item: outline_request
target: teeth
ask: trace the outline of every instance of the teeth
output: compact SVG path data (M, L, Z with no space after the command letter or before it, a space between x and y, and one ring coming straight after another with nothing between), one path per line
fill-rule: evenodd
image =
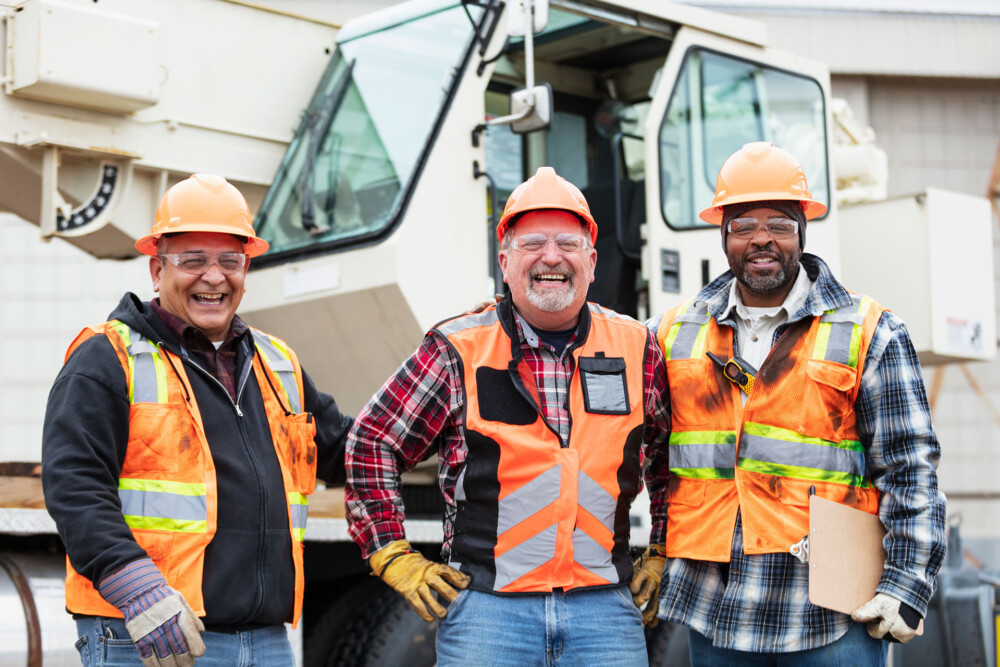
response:
M566 276L559 274L541 274L536 276L536 280L553 281L557 281L562 282L566 280Z
M198 300L203 301L220 302L224 296L221 294L217 294L197 293L193 295Z

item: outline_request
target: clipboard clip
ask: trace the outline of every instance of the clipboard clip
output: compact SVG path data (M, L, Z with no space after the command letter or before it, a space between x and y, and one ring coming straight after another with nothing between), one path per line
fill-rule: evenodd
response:
M789 546L789 552L798 559L801 563L805 564L809 562L809 536L807 535L799 541Z
M789 546L789 552L804 564L809 562L809 536L808 534L799 541ZM809 489L809 496L815 495L815 486L811 485Z
M759 371L745 360L737 356L725 361L708 350L706 354L718 365L722 368L724 376L731 382L737 385L743 392L749 396L752 390L756 375Z

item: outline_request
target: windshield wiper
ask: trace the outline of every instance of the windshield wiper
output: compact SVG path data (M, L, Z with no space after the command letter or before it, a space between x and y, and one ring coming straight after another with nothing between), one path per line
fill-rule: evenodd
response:
M298 185L301 198L301 215L303 228L312 236L320 235L329 231L329 227L319 227L316 223L313 176L319 149L330 129L337 110L345 97L355 60L350 60L340 74L330 92L319 107L311 114L307 131L310 135L310 141ZM339 150L339 141L334 144L334 150ZM333 215L332 208L329 215Z

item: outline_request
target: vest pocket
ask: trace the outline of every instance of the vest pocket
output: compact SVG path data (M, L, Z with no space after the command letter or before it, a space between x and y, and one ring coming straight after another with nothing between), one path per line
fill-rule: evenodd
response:
M579 367L586 411L593 414L626 415L630 413L630 408L626 380L626 366L623 358L594 357L579 357Z
M823 360L811 359L806 361L806 372L808 377L805 383L799 428L800 433L817 437L834 442L840 442L843 431L843 422L849 411L853 409L852 397L858 373L850 367Z
M291 473L296 491L306 495L310 494L315 490L317 461L317 450L314 439L316 431L315 422L311 413L300 413L287 416L285 420L292 460Z
M668 487L667 495L668 511L670 505L674 505L692 507L699 507L704 504L706 495L706 483L702 480L696 480L674 477Z
M122 476L133 476L137 473L177 472L182 462L187 469L201 458L201 443L194 427L194 421L186 405L174 403L136 403L131 406L129 421L129 437L126 455L122 470Z
M670 391L671 415L674 430L690 430L694 427L704 426L708 423L707 398L708 387L712 377L711 361L698 359L685 359L667 362L667 374Z

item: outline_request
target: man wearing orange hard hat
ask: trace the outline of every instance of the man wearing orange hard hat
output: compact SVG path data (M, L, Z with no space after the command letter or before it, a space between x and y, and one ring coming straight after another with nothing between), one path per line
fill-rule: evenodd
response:
M945 550L945 500L937 486L936 467L940 453L915 352L904 322L869 297L845 290L821 258L803 252L807 222L826 213L826 206L811 197L802 167L789 152L768 143L749 143L726 160L718 176L715 198L700 218L719 226L730 268L691 299L647 323L665 353L672 406L672 428L665 481L670 489L658 616L689 627L692 665L885 665L888 641L909 642L926 612ZM873 598L848 615L810 604L808 562L809 498L812 494L879 517L887 529L885 569Z
M77 620L83 664L164 666L257 664L293 665L294 659L283 623L298 623L304 590L302 548L308 496L318 477L343 480L343 446L352 420L341 413L332 397L318 391L284 341L250 327L237 315L250 258L266 253L269 244L256 236L243 194L219 175L197 174L171 187L161 199L151 234L136 241L137 250L148 256L153 289L159 296L148 303L127 292L106 323L84 329L71 345L49 396L43 431L43 486L47 505L67 549L66 608Z
M554 655L567 664L647 665L641 615L628 589L634 573L629 551L629 506L642 487L642 458L654 472L661 463L668 416L664 362L655 342L642 324L585 300L596 263L597 225L580 190L544 166L511 193L497 229L500 263L510 296L484 310L444 320L429 331L423 343L364 408L348 438L346 494L350 532L375 574L405 597L426 622L442 617L436 640L437 665L542 665ZM399 475L436 452L439 459L439 485L446 504L441 563L413 550L405 537ZM655 530L662 530L662 489L653 484Z

